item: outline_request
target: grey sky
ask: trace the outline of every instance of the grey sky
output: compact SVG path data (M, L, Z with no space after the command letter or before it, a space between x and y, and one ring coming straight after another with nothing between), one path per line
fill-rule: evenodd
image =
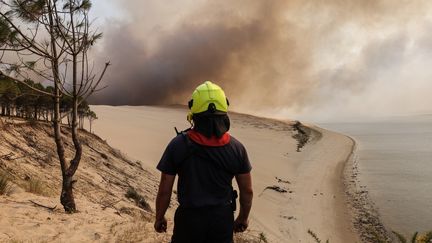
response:
M432 7L432 1L352 0L346 1L282 1L272 0L265 2L254 0L224 1L189 0L173 1L151 0L144 1L132 0L94 0L94 13L105 34L105 40L98 47L115 65L111 71L133 81L123 80L122 85L131 85L129 97L114 97L110 90L96 98L98 103L119 103L149 104L149 100L129 99L141 93L134 94L134 87L144 90L152 90L156 93L163 89L163 84L172 85L169 81L160 81L161 87L155 87L150 83L162 75L169 74L161 79L177 78L186 80L202 78L205 74L190 69L191 75L184 70L197 65L189 54L195 45L197 50L220 62L214 69L201 65L200 70L207 70L210 78L215 76L225 86L236 110L279 117L295 117L314 120L320 120L426 112L431 112L432 96ZM160 99L155 103L185 103L190 88L200 79L186 84L181 83L178 91ZM218 40L222 54L207 48L202 36ZM112 80L120 77L108 72L107 82L114 90L120 87ZM243 42L239 45L235 44L234 36ZM112 51L113 46L118 46L122 51ZM135 63L131 66L124 62L129 59ZM239 63L233 63L232 55L237 57ZM127 49L134 45L136 52ZM239 31L231 32L234 25ZM262 39L253 34L265 35ZM209 40L210 45L218 45ZM220 57L225 54L231 57ZM124 57L123 52L130 56Z

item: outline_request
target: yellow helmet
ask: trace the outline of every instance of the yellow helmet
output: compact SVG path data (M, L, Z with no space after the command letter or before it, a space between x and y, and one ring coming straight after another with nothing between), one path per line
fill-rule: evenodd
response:
M192 115L195 114L207 111L215 112L217 111L226 113L228 110L229 102L225 95L225 94L221 87L215 84L210 81L206 81L197 87L192 94L192 98L189 102L188 107L189 105L190 112L188 116L189 122L192 118Z

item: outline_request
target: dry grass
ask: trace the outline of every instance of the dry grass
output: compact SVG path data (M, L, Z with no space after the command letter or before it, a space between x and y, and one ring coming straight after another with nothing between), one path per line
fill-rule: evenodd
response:
M143 222L152 222L154 215L151 213L141 209L139 209L135 207L121 207L118 211L119 213L128 215L132 217L136 220Z
M13 239L12 239L8 241L4 241L4 243L32 243L35 241L28 241ZM47 241L39 241L36 243L47 243Z
M46 185L40 180L31 178L31 179L28 180L26 188L26 191L37 195L45 196L49 196L49 194L46 188Z
M6 241L9 243L24 243L24 241L13 239L14 240Z
M13 192L13 188L10 182L10 180L9 176L3 173L0 173L0 195L4 195L8 196Z
M134 188L130 187L129 187L125 195L128 198L134 200L137 206L149 212L153 211L152 210L151 207L146 201L144 197L137 192Z
M248 231L241 233L236 233L234 236L234 243L267 243L269 242L267 238L263 232L259 232L253 231L248 230Z
M137 223L121 232L116 238L115 242L124 243L140 242L144 241L147 237L147 232L145 231L145 227L146 223L142 222L137 222Z

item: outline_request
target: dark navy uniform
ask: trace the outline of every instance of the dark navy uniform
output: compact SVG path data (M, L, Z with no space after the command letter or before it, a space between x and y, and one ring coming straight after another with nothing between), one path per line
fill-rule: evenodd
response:
M168 145L156 169L166 174L179 176L177 187L179 207L176 212L174 220L174 231L172 241L176 243L225 242L232 242L233 234L233 211L231 205L233 192L232 181L235 175L249 173L252 168L245 147L236 139L227 133L216 141L208 139L193 130L185 134L178 135Z

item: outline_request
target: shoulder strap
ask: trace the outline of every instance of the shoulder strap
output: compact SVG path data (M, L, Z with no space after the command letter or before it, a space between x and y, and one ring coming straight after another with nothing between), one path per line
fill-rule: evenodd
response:
M179 168L181 168L184 162L195 154L196 154L197 151L200 150L200 146L196 144L195 144L189 139L187 135L187 131L183 131L178 134L181 135L186 145L186 152L187 150L185 157L181 160L179 164Z

